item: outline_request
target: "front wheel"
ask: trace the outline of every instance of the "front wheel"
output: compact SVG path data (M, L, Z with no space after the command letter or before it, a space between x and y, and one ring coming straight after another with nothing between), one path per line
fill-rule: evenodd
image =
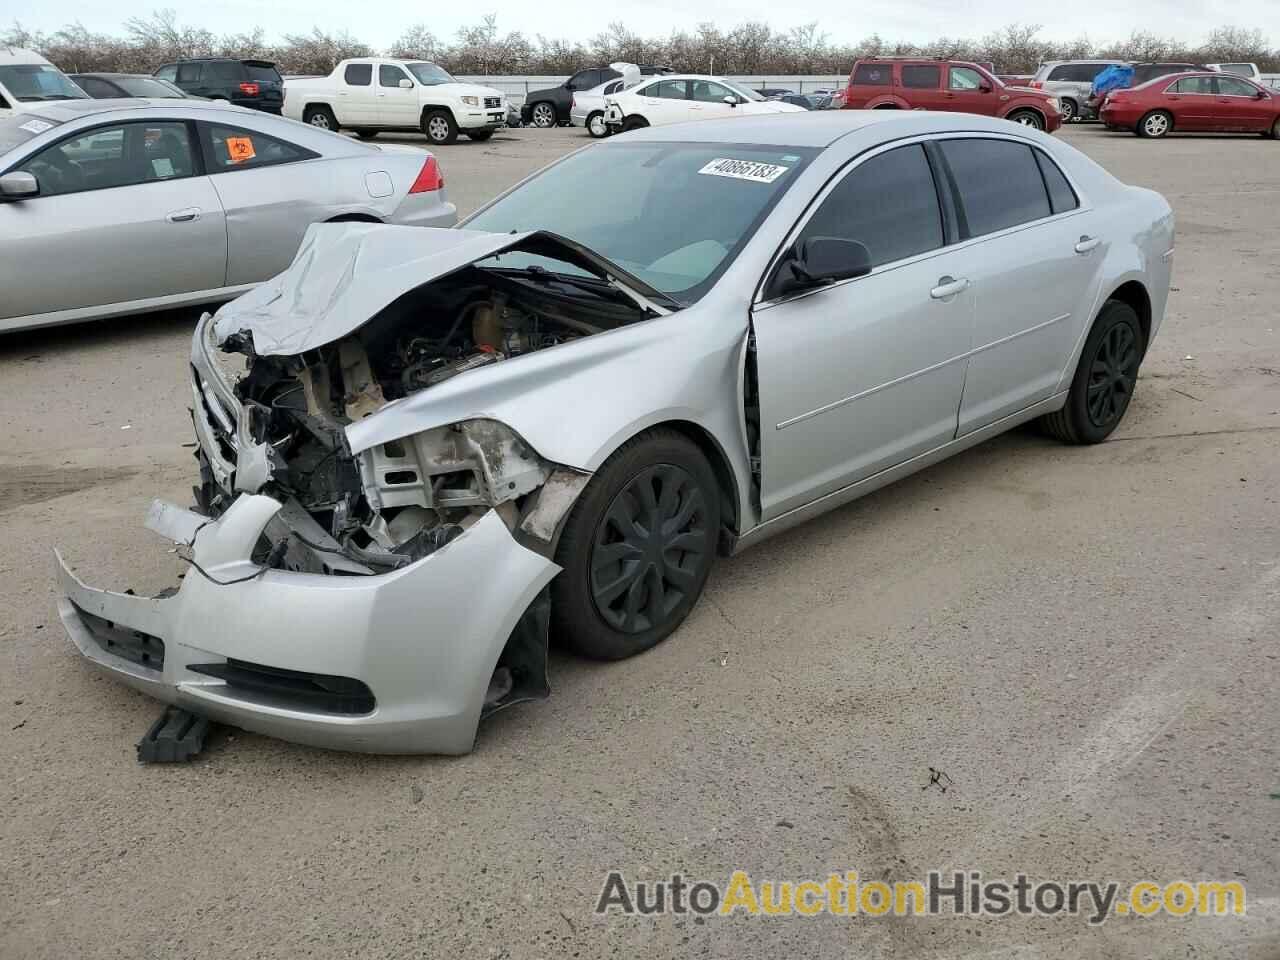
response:
M1045 122L1042 116L1034 110L1026 109L1022 109L1014 111L1006 118L1015 123L1038 130L1045 130Z
M602 138L607 136L609 131L604 119L604 115L602 111L594 111L586 119L585 126L588 133L592 138Z
M1146 347L1138 317L1132 306L1112 299L1103 306L1086 341L1063 409L1042 417L1041 422L1048 433L1061 441L1074 444L1091 444L1100 442L1112 433L1124 416L1135 390L1139 367Z
M556 125L556 112L554 107L551 103L545 102L539 102L532 107L531 114L531 122L533 126L541 128L549 128Z
M1144 138L1161 138L1167 135L1173 126L1173 117L1165 111L1154 111L1147 114L1140 120L1136 130L1137 135Z
M669 636L687 616L702 592L714 559L720 524L720 495L715 475L702 452L689 438L672 429L656 428L636 436L612 455L590 481L567 521L557 548L556 561L563 570L552 583L553 634L579 655L602 660L618 660L648 650Z
M436 109L425 113L421 122L422 132L431 143L437 145L445 145L455 143L458 136L458 129L452 116L448 111Z

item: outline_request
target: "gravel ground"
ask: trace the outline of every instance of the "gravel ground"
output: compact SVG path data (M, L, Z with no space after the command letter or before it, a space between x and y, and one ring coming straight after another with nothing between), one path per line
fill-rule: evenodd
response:
M602 665L555 657L551 700L506 711L485 725L467 758L382 758L321 752L228 729L190 766L138 766L133 745L158 713L155 703L85 669L56 621L51 548L59 544L89 582L154 591L174 581L180 564L140 523L152 496L186 502L193 475L184 367L193 311L0 337L0 533L0 957L374 957L825 956L1280 957L1280 643L1280 470L1280 145L1257 138L1177 137L1154 143L1077 126L1062 134L1125 180L1164 191L1179 215L1174 293L1126 422L1107 444L1070 449L1023 430L993 441L718 565L704 599L672 640L633 662ZM1050 879L1238 879L1248 884L1249 917L1219 920L1117 919L1093 929L1083 919L599 918L591 913L607 871L721 880L740 867L757 879L802 879L855 869L865 878L916 879L933 867ZM451 195L464 212L587 138L573 130L519 130L439 150ZM931 766L950 776L950 790L928 787Z

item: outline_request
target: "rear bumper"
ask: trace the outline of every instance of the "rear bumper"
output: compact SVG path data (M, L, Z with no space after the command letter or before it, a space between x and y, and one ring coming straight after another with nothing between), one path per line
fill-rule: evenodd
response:
M524 611L560 568L516 543L498 515L490 511L454 541L405 568L377 576L337 576L269 570L241 583L219 586L192 568L174 595L150 599L86 586L58 556L59 614L71 642L93 667L148 695L236 727L318 747L377 753L466 753L472 747L488 684L499 655ZM281 504L267 496L241 495L217 521L157 502L149 513L148 526L178 543L193 540L192 557L211 577L226 582L260 571L249 555ZM222 679L193 667L225 671L230 661L351 682L372 694L372 709L358 715L300 700L286 689L272 690Z
M402 225L448 228L454 226L457 221L456 206L445 198L445 190L406 195L390 217L389 222Z

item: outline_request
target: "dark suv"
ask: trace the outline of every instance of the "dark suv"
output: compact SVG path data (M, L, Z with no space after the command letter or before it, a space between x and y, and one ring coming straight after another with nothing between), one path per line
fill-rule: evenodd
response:
M280 115L283 103L283 81L273 62L262 60L244 60L225 58L199 58L178 61L164 65L155 71L155 76L173 83L189 95L229 101L234 104Z
M574 91L590 90L623 75L609 66L590 68L578 71L561 85L528 93L521 108L521 119L523 124L544 127L569 124ZM672 73L671 68L651 65L639 65L641 76L646 76Z

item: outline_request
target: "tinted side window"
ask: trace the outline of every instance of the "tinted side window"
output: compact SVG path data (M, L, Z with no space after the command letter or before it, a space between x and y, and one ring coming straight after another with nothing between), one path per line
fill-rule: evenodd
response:
M892 76L892 65L885 63L868 63L859 65L855 68L852 81L854 85L890 85Z
M873 265L880 265L939 248L943 245L943 229L940 209L930 167L923 147L916 144L890 150L859 165L834 188L805 227L800 241L812 236L831 236L862 242L870 252Z
M1257 88L1242 80L1224 76L1217 78L1218 91L1220 95L1231 96L1254 97L1257 93Z
M409 79L407 75L402 69L397 66L384 64L379 66L379 85L383 87L388 87L397 88L402 79Z
M209 83L230 84L238 83L242 79L243 71L241 64L227 61L206 64L205 78Z
M235 170L287 163L313 158L316 154L304 148L255 131L218 124L204 125L206 140L206 164L209 173L214 174Z
M1041 151L1035 150L1033 152L1040 167L1049 196L1052 213L1057 214L1079 207L1079 201L1065 176L1054 161Z
M1075 78L1071 75L1073 71L1072 65L1060 65L1052 69L1050 73L1046 79L1050 81L1067 81Z
M201 69L202 65L198 63L186 63L178 66L176 77L178 83L194 83L199 81L201 77Z
M964 67L950 67L950 90L977 90L984 81L981 75L975 69Z
M100 79L84 77L74 81L91 97L97 99L115 98L124 96L111 85Z
M967 223L969 236L980 236L1051 215L1051 210L1045 185L1031 147L1010 141L985 139L941 140L940 146L953 175Z
M678 80L674 81L663 81L655 85L650 86L647 91L648 96L670 99L687 99L687 85L685 80Z
M142 184L149 182L191 176L194 171L193 152L186 124L180 121L118 124L97 129L46 148L18 168L35 176L39 183L41 197Z
M1205 95L1214 95L1214 79L1207 77L1189 77L1176 81L1168 92L1180 94Z
M699 102L718 103L723 102L724 98L732 94L728 89L718 84L708 81L696 80L691 82L692 90L692 99Z
M364 86L371 85L372 73L372 64L349 64L344 71L344 80L349 85L355 85Z
M901 68L902 87L922 89L936 89L940 86L941 78L941 68L937 65L905 64Z
M155 76L162 78L171 82L175 82L177 78L177 65L170 64L162 67L156 71Z

